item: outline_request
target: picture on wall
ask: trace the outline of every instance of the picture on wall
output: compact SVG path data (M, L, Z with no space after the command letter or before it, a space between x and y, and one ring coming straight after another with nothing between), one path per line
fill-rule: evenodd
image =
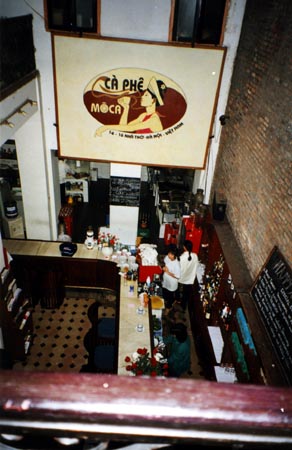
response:
M57 106L57 122L59 153L61 157L146 165L194 168L204 168L205 164L224 60L225 50L221 48L194 48L130 42L54 36L55 85Z

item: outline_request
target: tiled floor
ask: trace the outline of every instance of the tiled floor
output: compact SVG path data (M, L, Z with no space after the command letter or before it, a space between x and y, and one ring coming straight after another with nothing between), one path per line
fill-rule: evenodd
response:
M69 372L79 372L82 366L87 363L87 359L88 355L83 343L84 336L91 327L91 323L87 315L88 309L92 303L98 301L94 298L66 298L59 309L44 309L37 305L33 313L34 329L35 336L31 347L25 361L15 363L13 369L18 370ZM113 307L102 306L99 314L104 317L116 315Z
M25 361L15 363L13 369L19 371L43 371L66 372L80 372L82 366L87 364L88 360L88 354L83 344L83 340L85 335L91 327L91 322L88 316L88 310L93 303L100 302L98 317L115 317L114 302L114 298L113 294L103 295L86 298L80 297L66 297L62 305L57 309L44 309L38 304L33 312L34 332L35 334L33 342ZM174 305L173 309L164 318L164 324L165 332L175 322L182 322L186 324L191 337L191 333L188 314L183 312L179 305ZM201 371L201 367L199 366L192 337L191 339L192 346L191 359L191 367L189 372L182 377L184 378L202 378Z
M163 314L163 325L164 333L167 334L171 327L175 323L180 323L178 322L184 323L187 327L191 343L191 363L190 370L186 373L181 376L181 378L204 379L203 373L202 372L202 368L199 364L198 358L196 352L194 342L190 325L189 316L188 312L182 310L181 306L176 303L174 303L173 307L167 315Z

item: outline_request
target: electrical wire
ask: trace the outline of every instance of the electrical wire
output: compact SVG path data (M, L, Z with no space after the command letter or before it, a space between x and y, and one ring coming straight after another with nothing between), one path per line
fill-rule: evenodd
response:
M31 6L27 0L23 0L26 5L36 14L42 19L45 20L44 16L43 16L35 9Z

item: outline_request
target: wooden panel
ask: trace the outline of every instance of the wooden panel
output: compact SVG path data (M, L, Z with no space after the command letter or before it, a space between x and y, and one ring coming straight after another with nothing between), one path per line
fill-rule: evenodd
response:
M268 335L275 350L277 357L289 384L292 385L292 331L291 327L292 319L292 271L276 246L271 253L267 261L263 267L252 289L251 294L256 305Z
M160 442L187 444L212 444L221 448L233 448L232 443L243 448L254 449L259 444L261 449L270 448L274 444L285 444L287 449L292 443L292 391L289 389L247 385L232 385L224 383L176 379L158 379L134 377L122 377L114 375L52 373L30 373L30 377L24 377L22 372L1 371L0 376L0 428L2 432L16 434L30 433L40 436L71 436L104 440L121 440L141 442Z
M56 290L60 285L65 286L103 288L107 288L119 292L120 280L118 273L118 269L115 262L96 259L90 259L63 257L54 257L32 256L16 255L12 254L14 267L21 284L28 295L36 301L38 296L42 295L42 292L45 287L45 274L52 271L58 275L59 284L55 286Z

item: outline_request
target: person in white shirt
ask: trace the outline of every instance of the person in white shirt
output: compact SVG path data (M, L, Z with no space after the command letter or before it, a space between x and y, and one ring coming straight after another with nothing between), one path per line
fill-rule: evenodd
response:
M183 252L179 258L181 273L180 277L178 281L179 285L178 292L182 291L182 297L176 302L181 304L183 310L185 310L187 306L189 298L191 297L194 283L196 276L199 263L197 254L192 252L193 245L190 240L185 240L183 246Z
M178 288L178 279L180 278L181 274L180 268L180 264L177 258L177 247L172 243L168 248L168 252L164 259L163 275L162 287L163 289L163 295L165 302L167 310L168 309L172 308L175 298L175 294Z

